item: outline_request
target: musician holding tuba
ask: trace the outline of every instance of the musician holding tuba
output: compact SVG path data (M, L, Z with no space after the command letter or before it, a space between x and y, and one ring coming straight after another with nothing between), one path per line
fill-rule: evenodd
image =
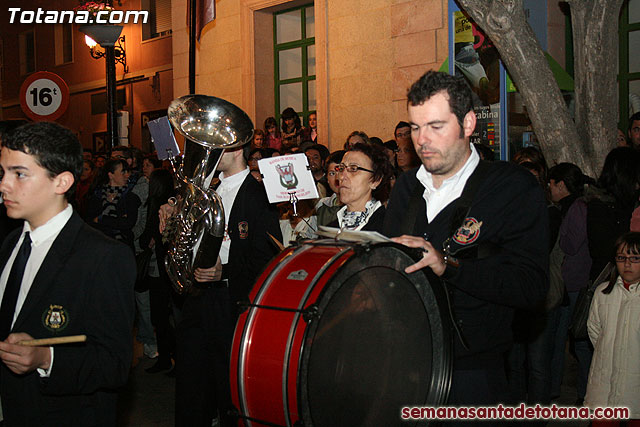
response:
M282 240L277 210L269 204L263 185L253 178L247 165L248 144L225 149L217 165L220 183L215 190L221 201L224 213L224 235L217 260L201 260L204 264L196 264L193 273L193 285L187 289L181 319L177 327L176 370L176 426L210 426L214 418L219 417L221 427L235 425L233 416L227 415L232 406L229 378L230 353L235 324L239 314L238 302L245 301L259 273L278 251L268 234ZM161 210L161 228L174 209L165 205ZM213 267L197 267L208 263Z

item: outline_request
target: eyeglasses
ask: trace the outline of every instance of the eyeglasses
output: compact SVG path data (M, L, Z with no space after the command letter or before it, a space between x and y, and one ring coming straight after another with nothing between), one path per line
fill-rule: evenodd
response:
M616 255L615 257L615 261L618 262L624 263L627 259L628 260L632 263L640 263L640 256L630 256Z
M339 172L344 172L345 170L350 173L355 173L360 170L372 173L374 173L375 172L369 169L365 168L364 168L355 164L345 165L344 163L340 163L342 164L337 165L335 169Z

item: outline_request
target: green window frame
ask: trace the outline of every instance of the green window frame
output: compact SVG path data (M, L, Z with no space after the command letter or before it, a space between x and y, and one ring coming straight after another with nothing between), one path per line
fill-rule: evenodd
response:
M281 105L280 91L282 86L295 83L301 83L302 89L301 111L295 111L300 115L303 120L303 125L308 125L307 120L308 114L315 111L315 108L310 108L309 101L309 83L316 80L316 74L309 74L308 57L308 51L310 47L315 47L315 37L307 35L307 8L313 7L313 3L309 3L301 6L280 11L273 14L274 67L275 115L279 123L282 110L292 105ZM300 14L301 35L300 39L282 43L278 43L278 16L284 14L293 12L297 10ZM301 73L299 77L288 78L280 79L280 54L281 52L301 48Z

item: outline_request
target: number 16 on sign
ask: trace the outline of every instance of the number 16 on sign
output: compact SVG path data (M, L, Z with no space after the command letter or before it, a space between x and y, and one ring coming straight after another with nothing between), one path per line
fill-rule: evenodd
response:
M69 90L64 80L54 73L46 72L37 72L30 76L23 82L20 93L20 101L23 112L34 121L56 120L66 111L69 100Z

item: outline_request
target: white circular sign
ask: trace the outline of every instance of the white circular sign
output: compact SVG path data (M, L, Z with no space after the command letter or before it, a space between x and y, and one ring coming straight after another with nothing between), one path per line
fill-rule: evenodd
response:
M64 80L54 73L46 72L37 72L29 76L23 83L20 92L20 101L22 109L27 116L36 121L43 120L55 120L62 115L66 111L69 101L69 90Z
M62 102L62 90L54 81L45 78L36 80L27 87L25 100L28 108L34 113L40 116L49 116L58 110Z

